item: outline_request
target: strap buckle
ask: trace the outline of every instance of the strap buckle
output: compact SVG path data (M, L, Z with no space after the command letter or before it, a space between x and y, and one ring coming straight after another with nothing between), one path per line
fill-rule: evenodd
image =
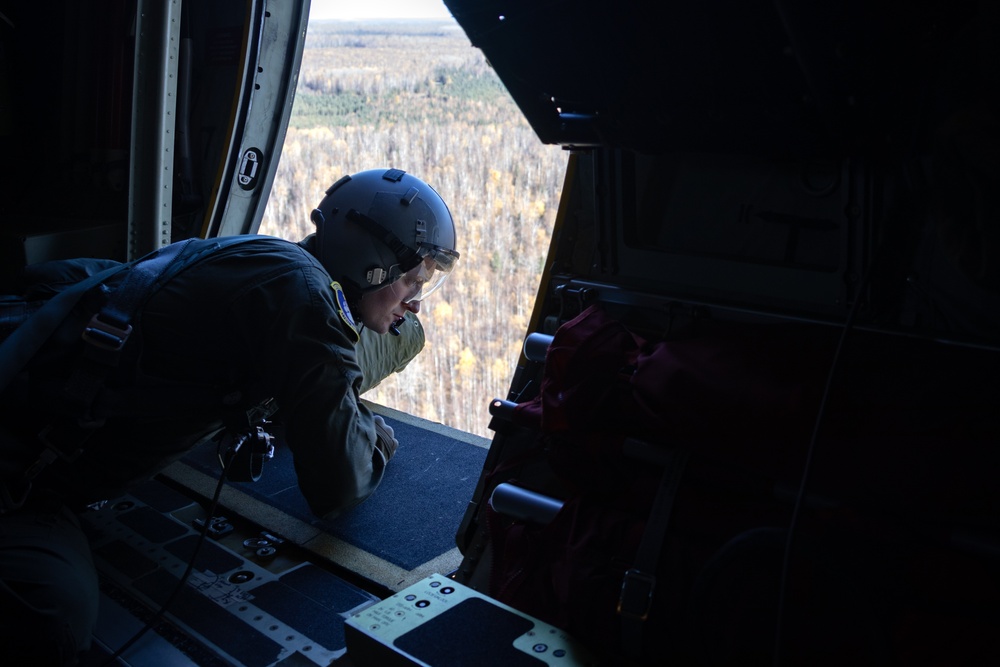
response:
M616 612L621 616L633 620L646 621L652 605L653 594L656 583L656 576L633 568L625 572Z
M82 336L83 340L101 349L115 351L121 350L132 331L132 326L127 324L122 328L108 323L100 319L100 313L96 313L91 319L83 331Z

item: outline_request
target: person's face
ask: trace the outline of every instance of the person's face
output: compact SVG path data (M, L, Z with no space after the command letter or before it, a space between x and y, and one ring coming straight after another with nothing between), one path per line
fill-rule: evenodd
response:
M418 294L426 279L428 270L425 264L420 264L390 285L362 295L360 303L360 319L366 327L380 334L387 333L391 324L403 317L406 312L418 313L420 309L420 301L412 298Z

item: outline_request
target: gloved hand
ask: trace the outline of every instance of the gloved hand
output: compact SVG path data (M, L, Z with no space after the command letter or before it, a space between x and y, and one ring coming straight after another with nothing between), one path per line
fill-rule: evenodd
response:
M393 428L386 424L383 418L379 415L373 415L376 433L376 446L382 454L387 463L397 451L399 443L395 438Z

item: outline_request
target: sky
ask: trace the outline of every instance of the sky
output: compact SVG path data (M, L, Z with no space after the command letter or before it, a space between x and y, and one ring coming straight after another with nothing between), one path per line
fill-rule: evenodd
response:
M309 20L376 18L451 18L451 14L441 0L311 0Z

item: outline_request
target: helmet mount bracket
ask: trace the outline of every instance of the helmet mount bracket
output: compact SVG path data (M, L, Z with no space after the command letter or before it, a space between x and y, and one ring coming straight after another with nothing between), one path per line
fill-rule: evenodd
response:
M368 270L366 275L368 284L374 286L381 285L385 280L389 273L382 267L375 266Z

